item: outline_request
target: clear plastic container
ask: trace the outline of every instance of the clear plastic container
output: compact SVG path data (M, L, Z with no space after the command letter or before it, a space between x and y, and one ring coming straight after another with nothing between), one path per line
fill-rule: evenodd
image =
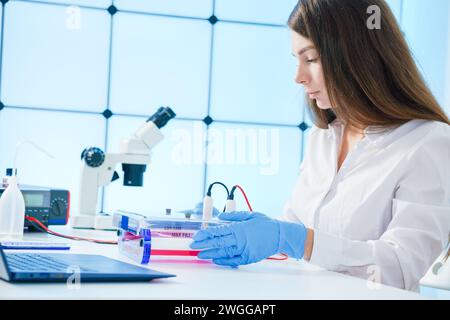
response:
M164 216L154 216L152 217L126 211L119 210L114 213L114 223L118 230L118 245L120 254L124 255L141 264L148 264L152 256L155 257L171 257L175 259L197 259L197 255L200 250L192 250L189 245L192 241L193 235L200 230L209 226L217 226L230 223L214 219L209 220L177 218Z
M0 238L5 239L22 239L24 231L25 209L25 203L23 195L18 186L17 176L11 176L8 180L9 185L2 194L0 198Z

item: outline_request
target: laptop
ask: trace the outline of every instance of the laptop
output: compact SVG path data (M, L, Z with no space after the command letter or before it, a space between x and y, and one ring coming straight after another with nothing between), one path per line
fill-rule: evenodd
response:
M85 282L148 281L159 278L163 278L176 277L174 275L136 266L98 255L78 254L61 254L39 253L6 253L0 245L0 278L9 282L65 282L70 279L77 279L81 282Z

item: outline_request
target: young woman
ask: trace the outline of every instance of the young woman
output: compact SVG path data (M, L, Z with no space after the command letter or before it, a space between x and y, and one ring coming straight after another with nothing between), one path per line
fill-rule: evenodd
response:
M395 18L384 0L300 0L291 15L288 24L292 31L292 50L299 63L295 81L305 88L315 125L309 133L309 141L299 178L291 197L285 207L283 219L274 220L261 213L238 212L221 214L220 219L237 222L224 227L202 230L195 235L192 248L206 249L199 254L199 258L212 259L217 264L235 266L256 262L280 252L295 258L302 258L327 269L365 278L378 279L381 283L411 290L417 290L419 281L443 249L450 231L450 122L423 80L415 64ZM375 5L380 9L380 28L368 28L368 8Z

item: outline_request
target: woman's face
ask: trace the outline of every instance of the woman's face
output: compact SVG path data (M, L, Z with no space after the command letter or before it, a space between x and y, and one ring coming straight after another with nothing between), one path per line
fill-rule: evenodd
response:
M310 40L302 36L295 31L291 31L292 35L292 53L297 59L297 71L295 79L296 83L303 85L310 99L316 100L317 106L321 109L330 109L331 105L325 83L321 61L320 57L313 44Z

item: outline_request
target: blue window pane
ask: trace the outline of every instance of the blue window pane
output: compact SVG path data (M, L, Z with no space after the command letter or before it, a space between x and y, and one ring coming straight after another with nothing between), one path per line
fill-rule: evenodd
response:
M302 162L305 157L309 143L309 135L311 131L311 127L310 127L305 131L303 132L301 137L302 141L302 146L301 161L302 159Z
M211 114L213 119L218 119L255 122L287 124L299 125L301 118L301 108L304 95L300 87L294 82L296 67L296 62L291 55L290 35L288 29L276 27L266 27L228 23L218 23L215 33L214 48L214 60L212 80Z
M14 154L16 146L20 141L31 140L52 154L54 159L49 158L29 145L23 145L18 154L17 166L20 183L37 186L44 186L71 190L71 215L75 214L78 209L78 197L80 166L80 156L83 149L91 145L104 147L105 121L102 116L77 113L53 112L40 111L29 109L18 109L6 108L0 112L0 171L3 176L5 168L13 166ZM90 128L84 131L80 128Z
M447 73L446 88L450 88L450 42L449 40L448 49L447 68ZM447 89L446 92L446 102L444 105L445 111L446 111L448 116L450 117L450 90ZM450 26L450 23L449 26L449 27L450 30ZM450 33L449 29L449 31L449 35Z
M301 136L302 144L301 161L304 158L308 143L309 142L308 135L312 128L314 124L313 123L312 116L313 116L312 112L305 102L305 106L302 110L303 118L303 124L304 122L303 128L301 128L302 132Z
M112 111L120 113L147 115L151 109L157 106L170 106L175 109L179 117L205 117L207 113L211 32L211 27L208 22L199 20L168 18L156 17L136 14L118 13L114 19L114 27L111 101Z
M123 174L120 167L116 168L121 178L105 188L105 196L104 211L110 213L118 209L129 210L151 214L163 214L166 207L175 210L189 209L202 199L204 175L204 162L201 155L204 144L205 126L201 121L188 121L172 120L162 131L166 138L152 150L152 163L147 166L144 176L144 187L123 187ZM118 116L110 118L108 141L108 152L118 152L121 139L129 137L145 122L147 118Z
M112 0L53 0L49 1L43 0L28 0L26 1L41 2L47 2L64 4L73 5L80 5L92 7L105 8L109 7L112 3Z
M3 30L3 6L0 6L0 37L2 36ZM2 59L1 54L2 54L0 51L0 59ZM0 86L1 84L1 79L0 80ZM1 65L1 60L0 63ZM1 92L1 87L0 90ZM1 74L0 76L1 77Z
M403 2L403 29L405 32L407 40L423 74L426 81L439 102L444 106L449 86L447 81L446 66L448 65L450 36L449 24L450 14L450 2L447 0L435 0L431 6L429 2L417 0L409 0Z
M110 17L106 11L83 9L66 11L66 7L24 2L12 2L7 4L5 18L5 23L2 86L2 101L7 105L32 107L36 106L52 108L100 111L105 110L107 91Z
M114 5L120 10L129 10L149 13L166 14L194 17L198 17L209 18L212 14L212 8L213 0L193 0L189 1L183 0L154 0L150 1L134 0L115 0Z
M244 188L255 211L261 211L272 216L281 216L284 204L289 197L296 180L299 169L301 150L301 131L297 128L246 125L248 126L212 123L209 130L207 184L217 181L221 181L230 187L236 184L240 185ZM237 205L238 210L248 210L242 195L236 194ZM219 196L215 200L216 207L221 208L226 201L219 192Z
M403 0L389 0L385 1L387 2L397 19L400 23L401 16L401 14L402 4ZM406 0L408 1L410 0Z
M285 25L291 12L294 8L298 1L299 0L285 0L281 1L277 0L216 0L215 13L218 18L224 20L235 20L249 22L269 23Z
M309 105L308 104L306 95L303 88L301 88L301 95L304 97L302 102L301 111L301 117L302 121L301 126L304 126L305 123L308 127L311 127L313 124L313 117L314 115Z

